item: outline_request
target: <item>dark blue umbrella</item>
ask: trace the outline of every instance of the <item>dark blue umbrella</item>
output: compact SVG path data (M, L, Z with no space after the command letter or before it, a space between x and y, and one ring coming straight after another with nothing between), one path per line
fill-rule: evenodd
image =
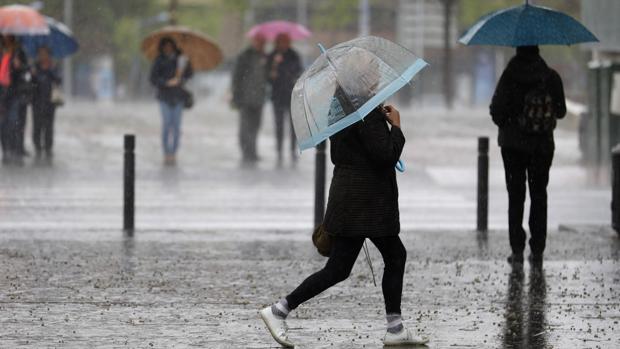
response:
M458 41L466 45L487 45L515 47L519 46L542 45L569 45L588 42L598 42L597 38L584 26L572 17L549 8L531 5L526 2L526 4L497 11L484 16L465 33Z
M45 17L46 20L50 29L50 35L21 36L20 41L25 51L29 56L34 57L39 47L48 47L51 51L53 58L63 58L74 53L79 49L79 45L73 35L72 31L64 24L50 17Z

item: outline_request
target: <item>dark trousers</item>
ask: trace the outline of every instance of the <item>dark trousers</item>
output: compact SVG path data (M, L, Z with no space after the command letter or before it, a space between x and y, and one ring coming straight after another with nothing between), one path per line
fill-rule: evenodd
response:
M290 105L282 105L274 104L275 123L276 141L277 150L279 159L283 158L282 157L282 152L284 140L284 133L285 123L290 123L290 148L294 159L296 155L296 141L295 134L290 113Z
M348 278L364 242L364 238L333 237L330 256L324 268L308 277L290 294L286 298L290 309L295 309L301 304L319 294L334 285ZM406 250L398 236L392 236L370 239L379 250L382 255L384 263L384 272L382 282L382 289L384 297L386 312L400 314L403 280L406 258Z
M51 154L53 143L55 108L51 103L47 105L33 105L33 143L38 154L44 151Z
M530 152L507 148L501 150L504 164L509 203L508 215L509 219L509 235L512 252L518 254L522 253L525 247L526 235L522 225L523 220L526 186L528 182L531 203L529 219L529 225L531 237L529 243L532 254L541 255L545 249L547 229L547 193L546 189L549 181L549 172L553 157L553 149L540 147L534 151Z
M23 154L25 153L25 133L27 121L27 114L28 104L19 103L18 112L18 117L16 127L17 132L15 136L16 137L16 141L15 145L18 153Z
M19 130L21 126L20 121L20 106L17 100L11 100L7 102L6 108L3 110L3 114L0 121L0 142L2 146L3 156L7 158L16 157L21 157L21 150L19 142Z
M258 159L257 148L257 140L258 132L260 128L262 119L262 106L241 106L240 111L239 140L243 161L254 161Z

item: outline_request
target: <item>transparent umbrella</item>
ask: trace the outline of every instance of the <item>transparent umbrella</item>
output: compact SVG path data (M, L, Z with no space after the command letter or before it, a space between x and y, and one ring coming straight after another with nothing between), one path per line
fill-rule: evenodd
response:
M291 114L300 149L303 150L314 147L331 136L356 122L360 121L374 109L406 84L428 64L404 47L383 38L368 36L341 43L327 50L320 46L323 53L302 75L297 81L292 93Z

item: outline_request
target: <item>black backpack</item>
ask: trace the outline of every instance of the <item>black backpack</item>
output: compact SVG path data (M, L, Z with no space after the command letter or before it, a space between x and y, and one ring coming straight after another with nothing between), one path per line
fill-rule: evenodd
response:
M546 79L544 79L525 94L523 109L518 118L518 124L520 129L527 134L543 134L551 132L555 129L556 125L557 112L554 106L553 99L547 87Z

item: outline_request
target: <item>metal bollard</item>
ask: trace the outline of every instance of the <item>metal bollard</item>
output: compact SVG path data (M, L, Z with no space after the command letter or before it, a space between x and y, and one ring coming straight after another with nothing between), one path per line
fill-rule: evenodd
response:
M124 223L123 227L125 232L129 235L133 235L134 225L135 203L135 157L134 153L135 145L135 135L125 135L124 138Z
M488 229L488 193L489 171L489 137L478 137L478 173L477 196L477 230L481 232L486 232Z
M325 197L326 175L326 141L324 141L316 147L315 172L315 203L314 226L315 228L322 224L325 211Z
M611 203L612 219L612 227L616 232L620 234L620 168L620 143L612 149L612 199Z

